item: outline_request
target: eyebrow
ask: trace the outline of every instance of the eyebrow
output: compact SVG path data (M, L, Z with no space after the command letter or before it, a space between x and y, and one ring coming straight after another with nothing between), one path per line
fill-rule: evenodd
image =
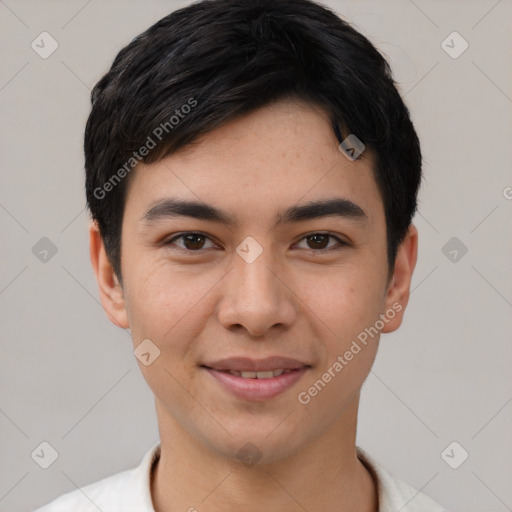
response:
M277 215L274 227L284 223L295 223L324 217L333 216L364 222L368 221L368 216L362 208L350 200L343 198L334 198L330 199L313 201L305 204L292 206ZM165 219L181 216L217 222L230 226L237 224L236 218L221 210L211 205L204 203L179 199L168 198L157 202L144 213L141 220L149 224Z

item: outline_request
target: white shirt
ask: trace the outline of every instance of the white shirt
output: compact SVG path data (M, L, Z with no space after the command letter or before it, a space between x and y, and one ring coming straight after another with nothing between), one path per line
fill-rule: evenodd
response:
M152 447L144 456L139 467L121 472L63 495L34 512L155 512L152 503L150 488L150 481L152 469L160 454L160 442ZM379 504L379 512L448 512L443 507L402 481L392 476L362 450L359 446L357 450L358 456L376 479Z

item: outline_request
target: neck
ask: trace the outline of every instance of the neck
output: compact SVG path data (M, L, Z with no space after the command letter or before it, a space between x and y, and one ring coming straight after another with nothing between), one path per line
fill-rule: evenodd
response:
M284 510L295 512L333 510L341 512L374 512L378 510L376 486L370 473L357 457L355 442L358 398L334 425L316 440L285 458L253 465L243 463L235 458L220 454L193 436L171 417L157 400L157 409L161 441L161 454L153 473L151 491L155 512L172 512L176 511L227 512L243 510L247 512L280 512Z

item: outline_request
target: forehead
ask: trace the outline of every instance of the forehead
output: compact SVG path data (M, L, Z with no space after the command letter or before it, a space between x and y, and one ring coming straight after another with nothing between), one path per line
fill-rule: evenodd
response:
M286 207L322 199L341 197L356 203L367 213L370 220L383 214L382 202L373 174L374 158L368 149L357 161L350 161L339 150L337 141L327 116L319 107L309 105L301 101L288 100L273 104L233 120L204 135L178 152L152 165L139 165L131 177L126 206L146 213L149 207L168 197L176 197L215 205L224 211L233 213L239 221L258 215L261 220L275 221L276 213Z

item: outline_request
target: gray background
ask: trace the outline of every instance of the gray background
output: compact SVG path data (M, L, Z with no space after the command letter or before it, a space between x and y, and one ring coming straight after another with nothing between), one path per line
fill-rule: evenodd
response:
M512 408L511 363L512 300L511 259L512 182L510 144L512 139L511 1L334 1L326 2L369 37L389 57L420 136L425 157L425 177L415 222L420 234L419 258L413 281L413 291L403 325L397 333L383 335L377 362L363 390L358 443L391 471L455 512L512 511ZM2 356L0 378L0 510L27 512L63 493L139 464L141 457L159 437L152 394L142 378L132 352L129 334L111 325L99 305L93 273L88 260L87 214L84 208L82 138L89 107L89 90L109 67L118 50L149 25L188 1L46 1L0 0L1 59L0 92L1 187L0 192L1 259L0 292ZM60 46L48 59L42 59L30 46L42 31L48 31ZM59 452L56 462L44 471L30 456L44 440ZM455 30L470 44L457 59L449 56L440 43ZM452 469L440 455L453 440L460 444L449 452L451 464L460 460L463 448L470 456L458 469ZM45 255L32 249L42 237L49 237L58 253ZM456 236L457 262L443 246ZM447 40L452 52L460 49L461 40ZM461 257L461 243L469 250Z

